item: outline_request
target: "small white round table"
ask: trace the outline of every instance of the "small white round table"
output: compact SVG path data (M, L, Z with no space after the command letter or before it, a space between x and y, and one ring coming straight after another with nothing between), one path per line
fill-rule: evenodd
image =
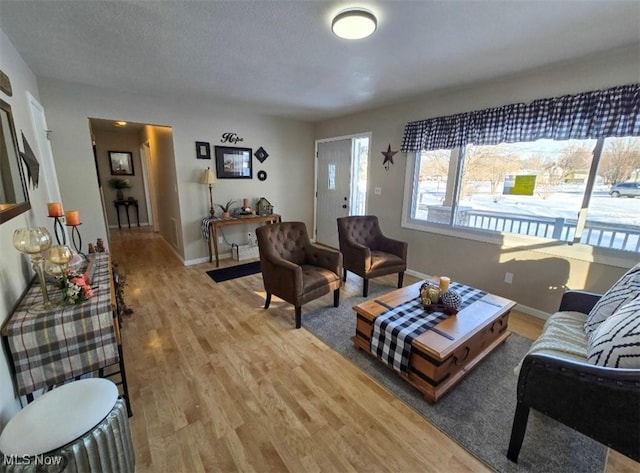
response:
M53 389L29 404L11 419L0 435L0 452L4 455L3 465L8 467L7 471L33 471L44 468L48 471L83 472L87 471L134 472L135 461L125 403L118 399L118 388L112 381L102 378L92 378L72 382Z

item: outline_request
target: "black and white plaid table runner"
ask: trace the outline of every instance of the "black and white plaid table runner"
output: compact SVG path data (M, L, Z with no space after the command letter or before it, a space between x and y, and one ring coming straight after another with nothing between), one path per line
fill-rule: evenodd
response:
M201 232L203 239L208 241L210 228L210 222L213 220L219 220L217 219L213 219L205 217L206 218L202 218L201 223Z
M441 321L449 317L448 315L437 311L429 313L423 308L419 294L416 297L394 308L390 308L378 316L374 321L371 342L371 353L397 371L407 373L413 339L435 326ZM478 300L488 293L459 283L452 282L449 288L460 294L462 301L459 310ZM385 306L389 307L382 302L376 301Z

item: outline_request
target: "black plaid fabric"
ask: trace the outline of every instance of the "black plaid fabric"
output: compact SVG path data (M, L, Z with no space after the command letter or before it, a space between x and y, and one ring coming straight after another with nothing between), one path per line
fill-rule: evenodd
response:
M208 241L210 228L210 222L213 220L220 220L218 219L213 219L205 217L201 221L201 231L203 239Z
M441 312L435 312L429 313L425 311L419 296L394 308L389 309L378 316L374 321L372 333L370 352L395 370L407 374L413 339L430 329L449 316ZM451 283L450 288L460 294L462 301L459 311L486 295L486 292L458 283ZM381 304L386 306L386 304L376 301Z
M14 365L18 394L24 395L49 386L56 385L80 375L117 363L119 359L114 328L111 292L111 277L109 256L105 253L95 253L95 270L91 278L91 284L94 289L95 294L92 298L77 305L60 305L47 312L35 313L29 312L29 307L42 301L42 294L39 283L32 285L8 321L3 333L6 337ZM48 285L48 294L52 301L62 298L62 290Z
M640 136L640 83L636 83L604 90L537 100L527 104L521 103L466 113L411 122L406 125L401 150L405 152L415 152L423 150L451 149L468 144L483 145L495 145L501 143L527 142L542 139L564 140L571 139L593 139L609 137Z

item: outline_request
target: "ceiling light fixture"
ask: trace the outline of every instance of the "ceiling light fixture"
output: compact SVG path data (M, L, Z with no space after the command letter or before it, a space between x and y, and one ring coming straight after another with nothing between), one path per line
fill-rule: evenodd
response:
M371 35L377 29L377 19L370 11L358 8L346 10L340 13L333 19L331 28L334 34L345 39L355 40L365 38Z
M127 122L125 121L117 121L113 124L117 127L125 127L127 124Z

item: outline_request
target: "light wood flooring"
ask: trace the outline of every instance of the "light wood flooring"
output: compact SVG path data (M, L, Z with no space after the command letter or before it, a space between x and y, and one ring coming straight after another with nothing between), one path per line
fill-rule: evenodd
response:
M381 471L400 472L482 472L491 470L305 329L294 330L293 307L274 297L269 310L263 310L264 293L260 274L216 284L204 273L215 266L208 263L185 267L161 238L145 229L124 229L111 231L111 256L126 276L125 300L135 313L124 318L122 330L125 360L134 415L130 419L136 456L136 472L198 472L202 471L345 472ZM542 321L514 312L509 328L532 339L538 335ZM609 456L606 472L637 472L639 465L616 453ZM361 293L361 281L352 275L343 290L342 299ZM331 294L303 306L303 314L333 303ZM396 276L379 279L393 289ZM405 276L405 285L416 281L413 277ZM231 260L222 260L221 266L237 263Z

